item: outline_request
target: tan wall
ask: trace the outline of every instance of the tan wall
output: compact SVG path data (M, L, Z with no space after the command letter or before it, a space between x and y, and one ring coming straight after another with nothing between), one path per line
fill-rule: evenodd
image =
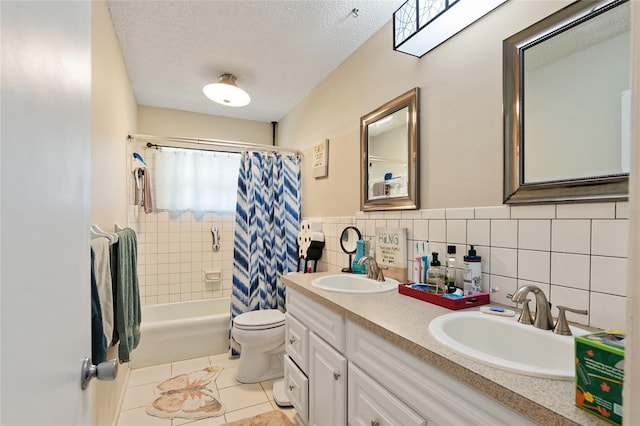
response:
M128 165L126 151L128 133L136 130L136 104L134 95L128 79L119 44L114 31L106 2L102 0L97 0L92 2L92 113L91 126L92 130L91 153L91 209L92 223L99 225L104 230L113 231L115 222L123 226L127 223L126 181ZM128 364L121 364L117 379L111 382L94 380L91 385L93 404L93 425L109 425L115 422L128 373ZM111 348L108 354L111 359L117 356L117 348Z
M477 207L502 204L503 147L502 126L502 40L554 12L571 1L509 1L420 59L392 51L392 25L388 24L364 44L280 122L280 145L304 148L303 179L303 216L337 216L352 215L360 209L359 130L360 117L413 87L420 87L420 150L420 203L423 208ZM311 146L324 138L329 138L329 177L315 180L311 174ZM326 199L336 200L327 204Z
M138 133L146 135L214 139L271 145L273 140L271 123L239 119L161 108L138 105Z
M136 101L128 79L119 43L114 31L106 1L93 1L92 60L92 149L91 167L92 177L91 189L92 223L99 225L103 230L112 231L116 222L122 225L127 222L126 180L128 164L126 156L127 134L136 130Z

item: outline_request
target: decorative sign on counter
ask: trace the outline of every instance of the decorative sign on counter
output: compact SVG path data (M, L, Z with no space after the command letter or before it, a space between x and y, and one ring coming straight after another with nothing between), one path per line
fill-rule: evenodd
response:
M406 228L376 228L376 238L375 242L376 260L379 265L388 268L384 271L384 275L402 282L407 282L407 249Z

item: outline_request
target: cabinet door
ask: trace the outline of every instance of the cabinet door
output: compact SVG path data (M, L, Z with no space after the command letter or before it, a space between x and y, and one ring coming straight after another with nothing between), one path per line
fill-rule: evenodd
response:
M390 426L394 425L413 426L427 426L427 421L412 410L353 364L349 362L348 399L348 414L349 424L353 426Z
M307 424L308 410L308 379L298 367L290 358L289 356L285 355L284 358L284 385L286 394L297 411L301 419Z
M347 361L345 357L313 333L309 333L309 425L314 426L338 426L346 424L347 416Z

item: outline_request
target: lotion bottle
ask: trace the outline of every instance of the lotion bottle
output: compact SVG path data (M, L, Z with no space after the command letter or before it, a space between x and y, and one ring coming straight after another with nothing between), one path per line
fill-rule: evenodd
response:
M481 260L481 256L478 256L473 245L471 245L467 255L463 257L465 267L464 272L464 277L463 292L464 296L470 295L476 293L482 292L482 281Z

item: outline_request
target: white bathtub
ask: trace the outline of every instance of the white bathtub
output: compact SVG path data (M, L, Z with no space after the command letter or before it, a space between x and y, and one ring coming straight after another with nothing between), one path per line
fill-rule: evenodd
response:
M230 298L223 298L142 306L141 338L139 345L131 354L131 368L138 368L223 353L227 351L230 316Z

